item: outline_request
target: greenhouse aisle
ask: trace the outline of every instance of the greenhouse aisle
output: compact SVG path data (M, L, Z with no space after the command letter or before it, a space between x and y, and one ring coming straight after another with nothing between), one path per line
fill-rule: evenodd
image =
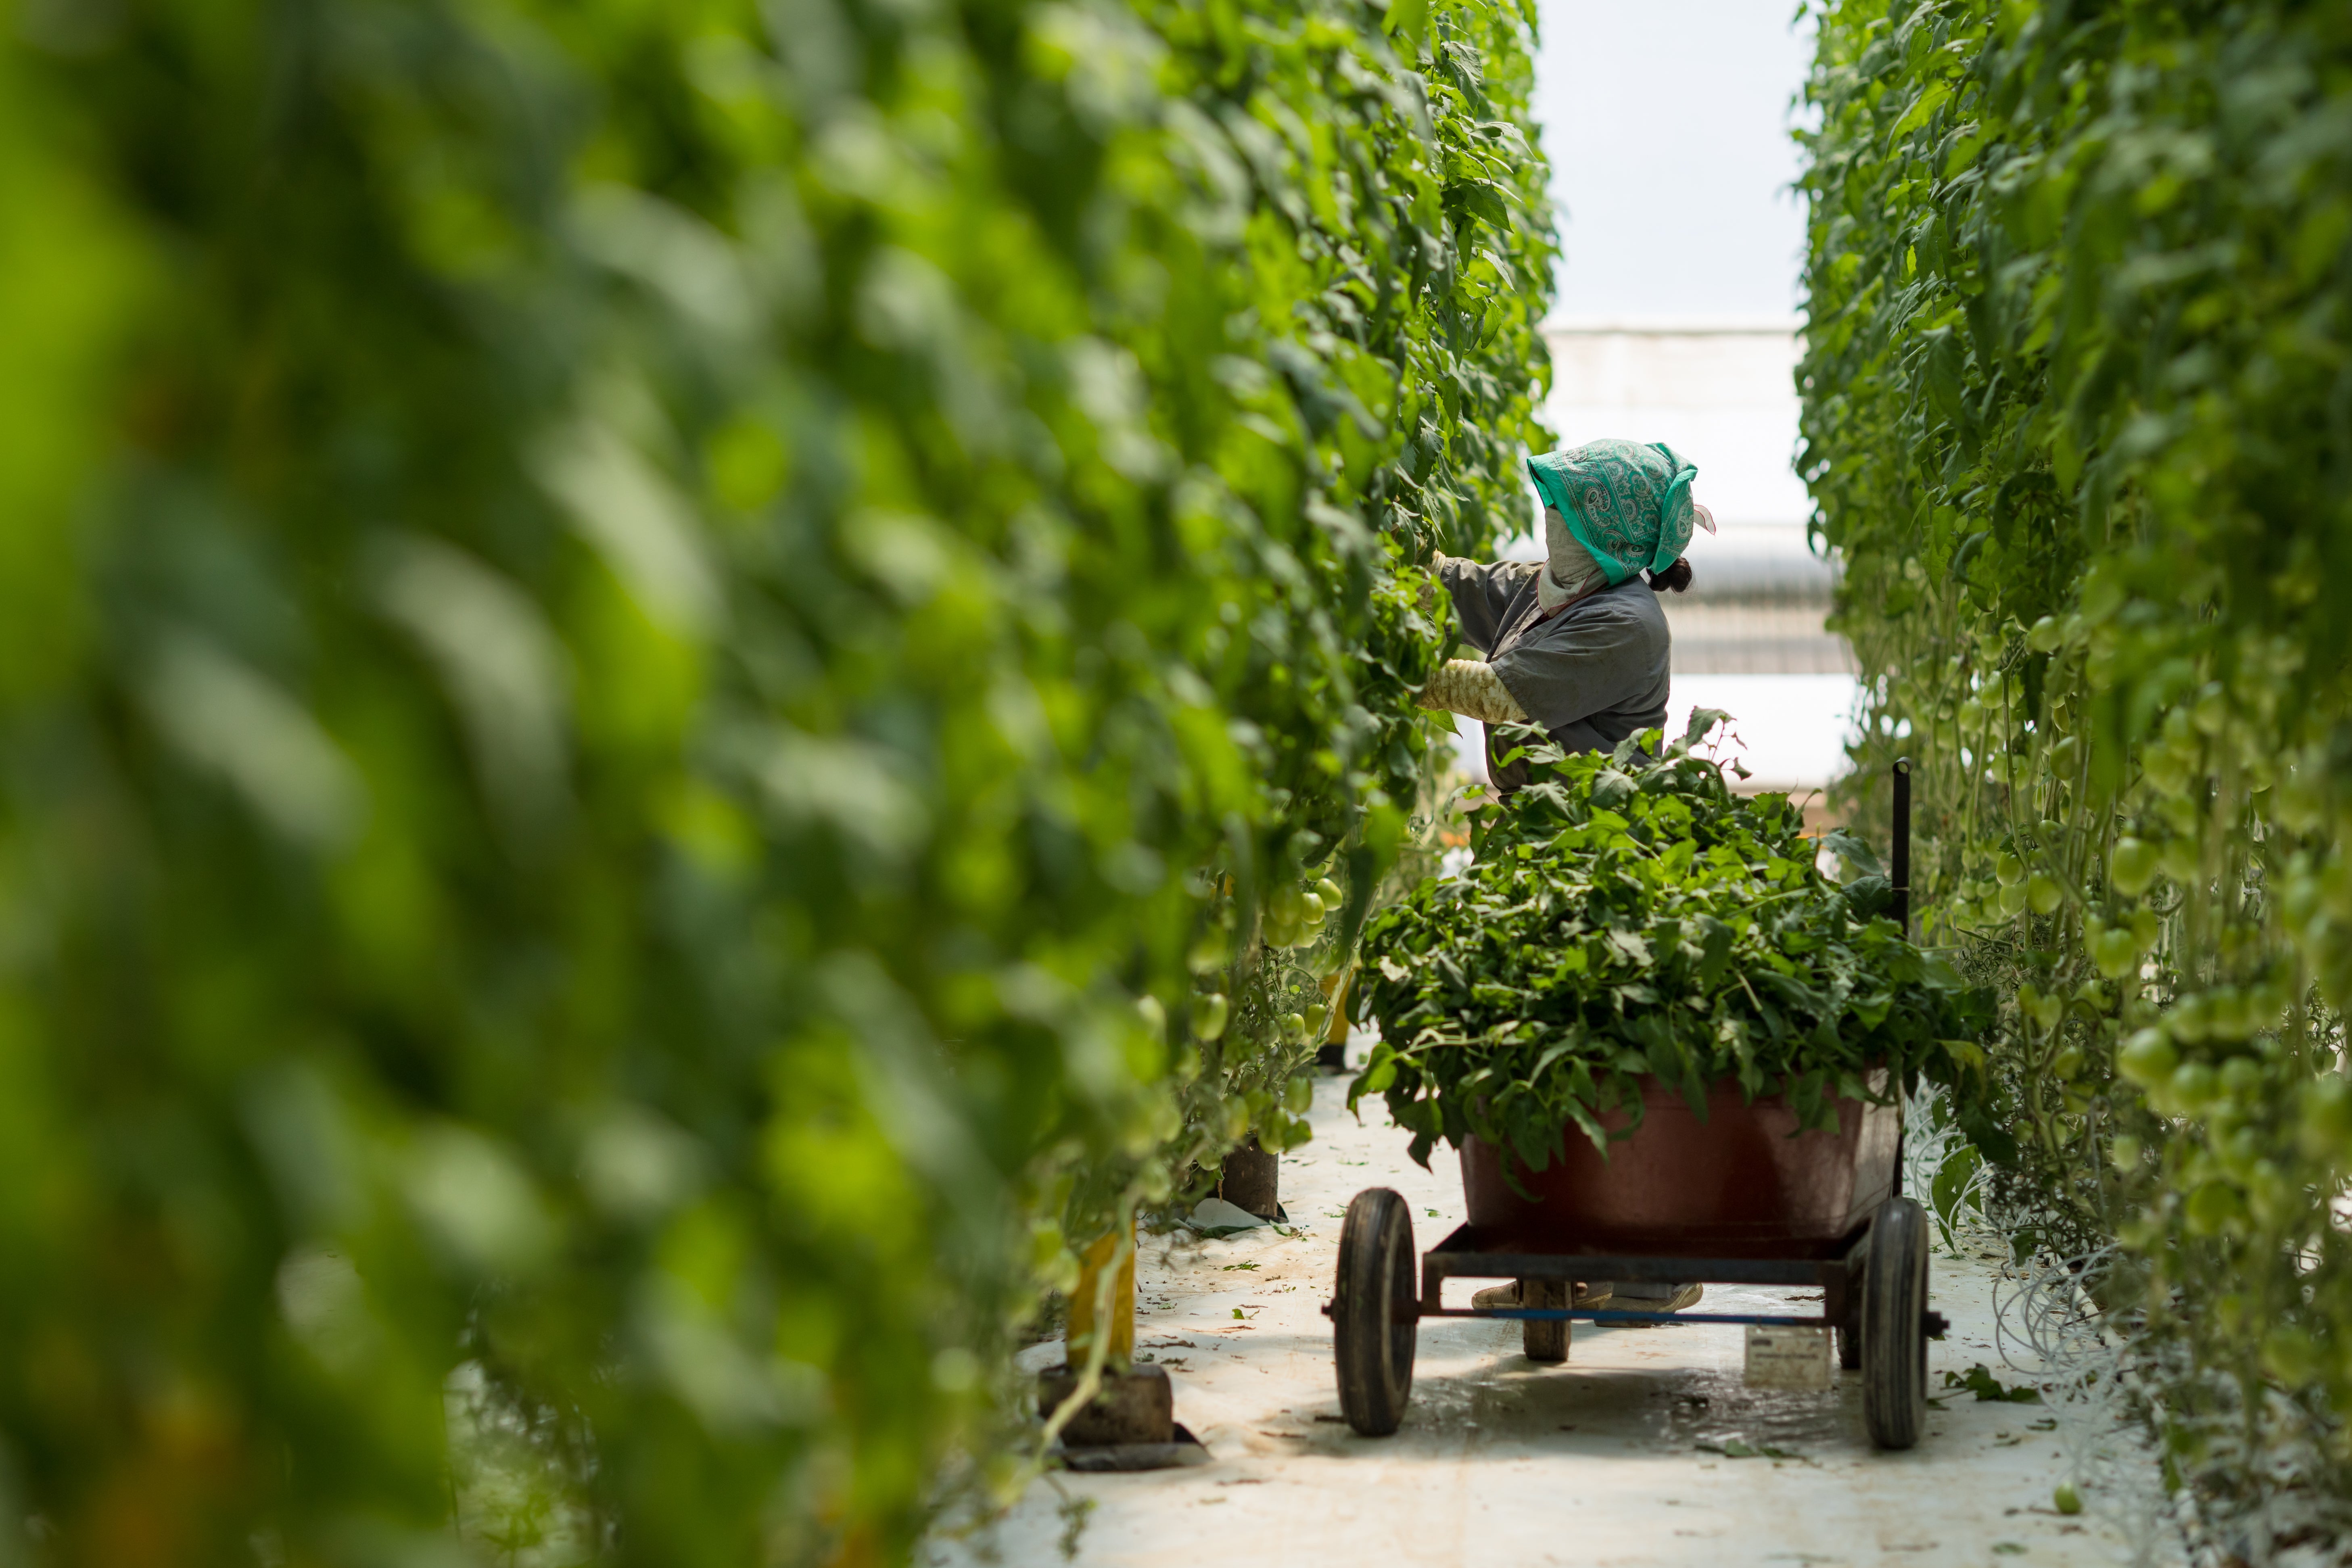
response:
M1750 1393L1742 1386L1742 1331L1727 1324L1608 1330L1578 1324L1568 1366L1539 1366L1520 1355L1517 1328L1453 1321L1423 1326L1405 1426L1390 1439L1357 1438L1339 1419L1326 1319L1340 1217L1349 1195L1367 1185L1391 1184L1412 1202L1416 1244L1425 1247L1461 1220L1461 1192L1448 1151L1425 1173L1406 1157L1406 1137L1370 1103L1360 1127L1344 1108L1345 1079L1318 1080L1313 1142L1283 1161L1283 1194L1299 1235L1260 1232L1179 1248L1148 1239L1139 1269L1138 1343L1174 1376L1177 1416L1206 1443L1212 1464L1147 1474L1057 1477L1069 1497L1092 1501L1075 1556L1079 1563L1369 1568L1388 1564L2094 1564L2128 1560L2125 1540L2092 1510L2070 1519L2052 1506L2067 1463L2044 1407L1947 1393L1919 1448L1898 1456L1874 1453L1863 1436L1855 1373L1828 1394ZM2024 1381L1994 1350L1991 1265L1937 1253L1933 1300L1955 1328L1932 1352L1931 1386L1984 1363L2006 1384ZM1040 1480L996 1527L962 1541L929 1542L919 1560L936 1565L1056 1563L1066 1521L1055 1483ZM1792 1291L1718 1288L1708 1293L1716 1310L1790 1300ZM1025 1352L1029 1367L1059 1361L1057 1343ZM1473 1287L1449 1285L1449 1305Z

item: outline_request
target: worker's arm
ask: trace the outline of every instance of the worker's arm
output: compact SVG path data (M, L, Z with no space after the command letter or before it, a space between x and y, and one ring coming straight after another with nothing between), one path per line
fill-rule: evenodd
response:
M1491 666L1476 660L1452 659L1436 672L1423 689L1418 702L1423 709L1454 712L1488 722L1527 722L1528 713L1501 681Z
M1505 616L1515 595L1537 568L1528 563L1505 562L1486 564L1438 553L1433 560L1430 570L1450 596L1463 638L1482 652L1491 651L1502 631Z

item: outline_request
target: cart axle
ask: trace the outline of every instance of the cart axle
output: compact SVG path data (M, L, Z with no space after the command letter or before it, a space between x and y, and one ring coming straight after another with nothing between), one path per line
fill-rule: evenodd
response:
M1441 1308L1421 1310L1421 1318L1491 1319L1511 1321L1580 1321L1598 1324L1630 1323L1664 1324L1691 1322L1823 1329L1834 1326L1827 1317L1807 1317L1727 1313L1664 1312L1611 1310L1572 1310L1515 1308Z

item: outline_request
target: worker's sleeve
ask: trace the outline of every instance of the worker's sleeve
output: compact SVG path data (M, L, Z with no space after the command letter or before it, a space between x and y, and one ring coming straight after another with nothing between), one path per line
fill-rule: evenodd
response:
M1440 553L1433 559L1433 571L1449 594L1465 640L1484 653L1492 649L1502 631L1506 614L1517 590L1536 568L1527 563L1507 562L1485 564Z
M1568 613L1539 627L1496 658L1490 667L1525 711L1549 731L1639 700L1658 687L1666 668L1669 645L1661 616L1641 615L1617 605L1596 604L1585 614Z
M1451 659L1424 686L1418 703L1423 709L1454 712L1486 722L1527 722L1528 713L1497 677L1493 667L1478 660Z

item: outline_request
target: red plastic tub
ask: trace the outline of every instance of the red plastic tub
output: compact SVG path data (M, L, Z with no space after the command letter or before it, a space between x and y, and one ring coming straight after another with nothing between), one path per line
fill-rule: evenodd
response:
M1580 1128L1567 1129L1565 1155L1539 1172L1517 1172L1532 1200L1515 1192L1504 1178L1501 1151L1474 1139L1461 1152L1469 1222L1480 1250L1625 1257L1812 1258L1835 1256L1895 1190L1900 1125L1899 1109L1856 1100L1837 1100L1839 1130L1797 1132L1797 1112L1779 1095L1746 1103L1735 1079L1716 1083L1702 1123L1679 1091L1653 1077L1643 1079L1644 1116L1633 1136L1612 1143L1605 1160ZM1631 1121L1622 1109L1601 1120L1613 1132ZM1873 1092L1883 1090L1883 1073L1874 1078Z

